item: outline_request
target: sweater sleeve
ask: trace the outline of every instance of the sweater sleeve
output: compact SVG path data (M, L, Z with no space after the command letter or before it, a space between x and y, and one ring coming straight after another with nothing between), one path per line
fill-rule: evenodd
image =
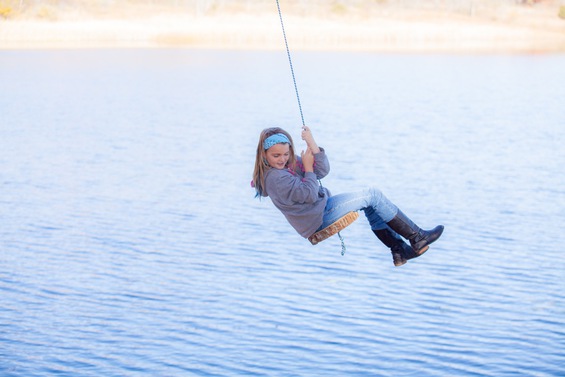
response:
M313 203L317 200L319 187L315 173L305 173L304 178L288 173L280 176L277 180L277 193L279 197L288 204L293 203Z
M320 152L314 155L314 164L313 168L317 179L321 179L325 177L329 173L330 169L329 161L327 157L323 148L320 148ZM303 163L301 157L297 157L298 167L300 171L300 174L304 174L304 168Z
M275 202L285 205L313 203L318 199L319 186L316 177L315 173L306 173L304 177L290 173L288 170L277 170L271 169L266 178L266 186L269 197Z
M329 161L323 148L320 148L320 152L314 155L315 160L314 167L314 172L316 175L317 179L321 179L325 177L329 173L330 169Z

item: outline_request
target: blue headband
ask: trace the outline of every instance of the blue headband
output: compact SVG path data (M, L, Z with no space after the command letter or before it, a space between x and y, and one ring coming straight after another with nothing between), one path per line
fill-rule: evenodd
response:
M281 133L277 133L277 134L272 135L265 140L263 144L264 149L266 150L273 146L273 145L281 143L286 143L290 144L290 142L286 135L285 135Z

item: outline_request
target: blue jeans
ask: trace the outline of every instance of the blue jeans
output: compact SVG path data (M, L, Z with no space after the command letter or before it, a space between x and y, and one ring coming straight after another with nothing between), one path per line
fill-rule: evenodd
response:
M371 226L372 230L386 229L388 227L386 223L392 220L398 211L398 207L394 204L379 190L375 188L370 188L357 192L340 194L329 197L324 211L323 222L319 230L323 229L351 211L356 211L363 210Z

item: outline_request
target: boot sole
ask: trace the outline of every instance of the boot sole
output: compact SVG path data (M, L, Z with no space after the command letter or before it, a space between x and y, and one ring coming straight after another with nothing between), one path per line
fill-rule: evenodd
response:
M427 243L427 245L415 252L419 256L426 252L429 248L429 245L434 242L438 240L441 236L444 230L444 226L441 225L435 228L439 228L439 231L436 237L432 240Z
M417 251L416 252L417 255L420 256L424 254L429 248L429 246L427 245L425 246L421 249Z

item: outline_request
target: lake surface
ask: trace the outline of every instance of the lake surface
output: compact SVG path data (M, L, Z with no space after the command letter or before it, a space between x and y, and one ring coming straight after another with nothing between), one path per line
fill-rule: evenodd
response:
M363 216L343 232L348 252L343 256L336 236L314 247L296 233L268 200L256 200L250 183L259 131L277 124L292 133L299 150L305 147L299 139L301 122L285 52L248 52L177 50L0 51L0 376L565 376L565 269L563 221L565 217L565 55L511 56L388 55L365 53L294 52L293 59L305 118L330 160L332 171L322 182L335 193L376 185L422 228L445 224L445 234L424 256L396 269L389 252L373 235Z

